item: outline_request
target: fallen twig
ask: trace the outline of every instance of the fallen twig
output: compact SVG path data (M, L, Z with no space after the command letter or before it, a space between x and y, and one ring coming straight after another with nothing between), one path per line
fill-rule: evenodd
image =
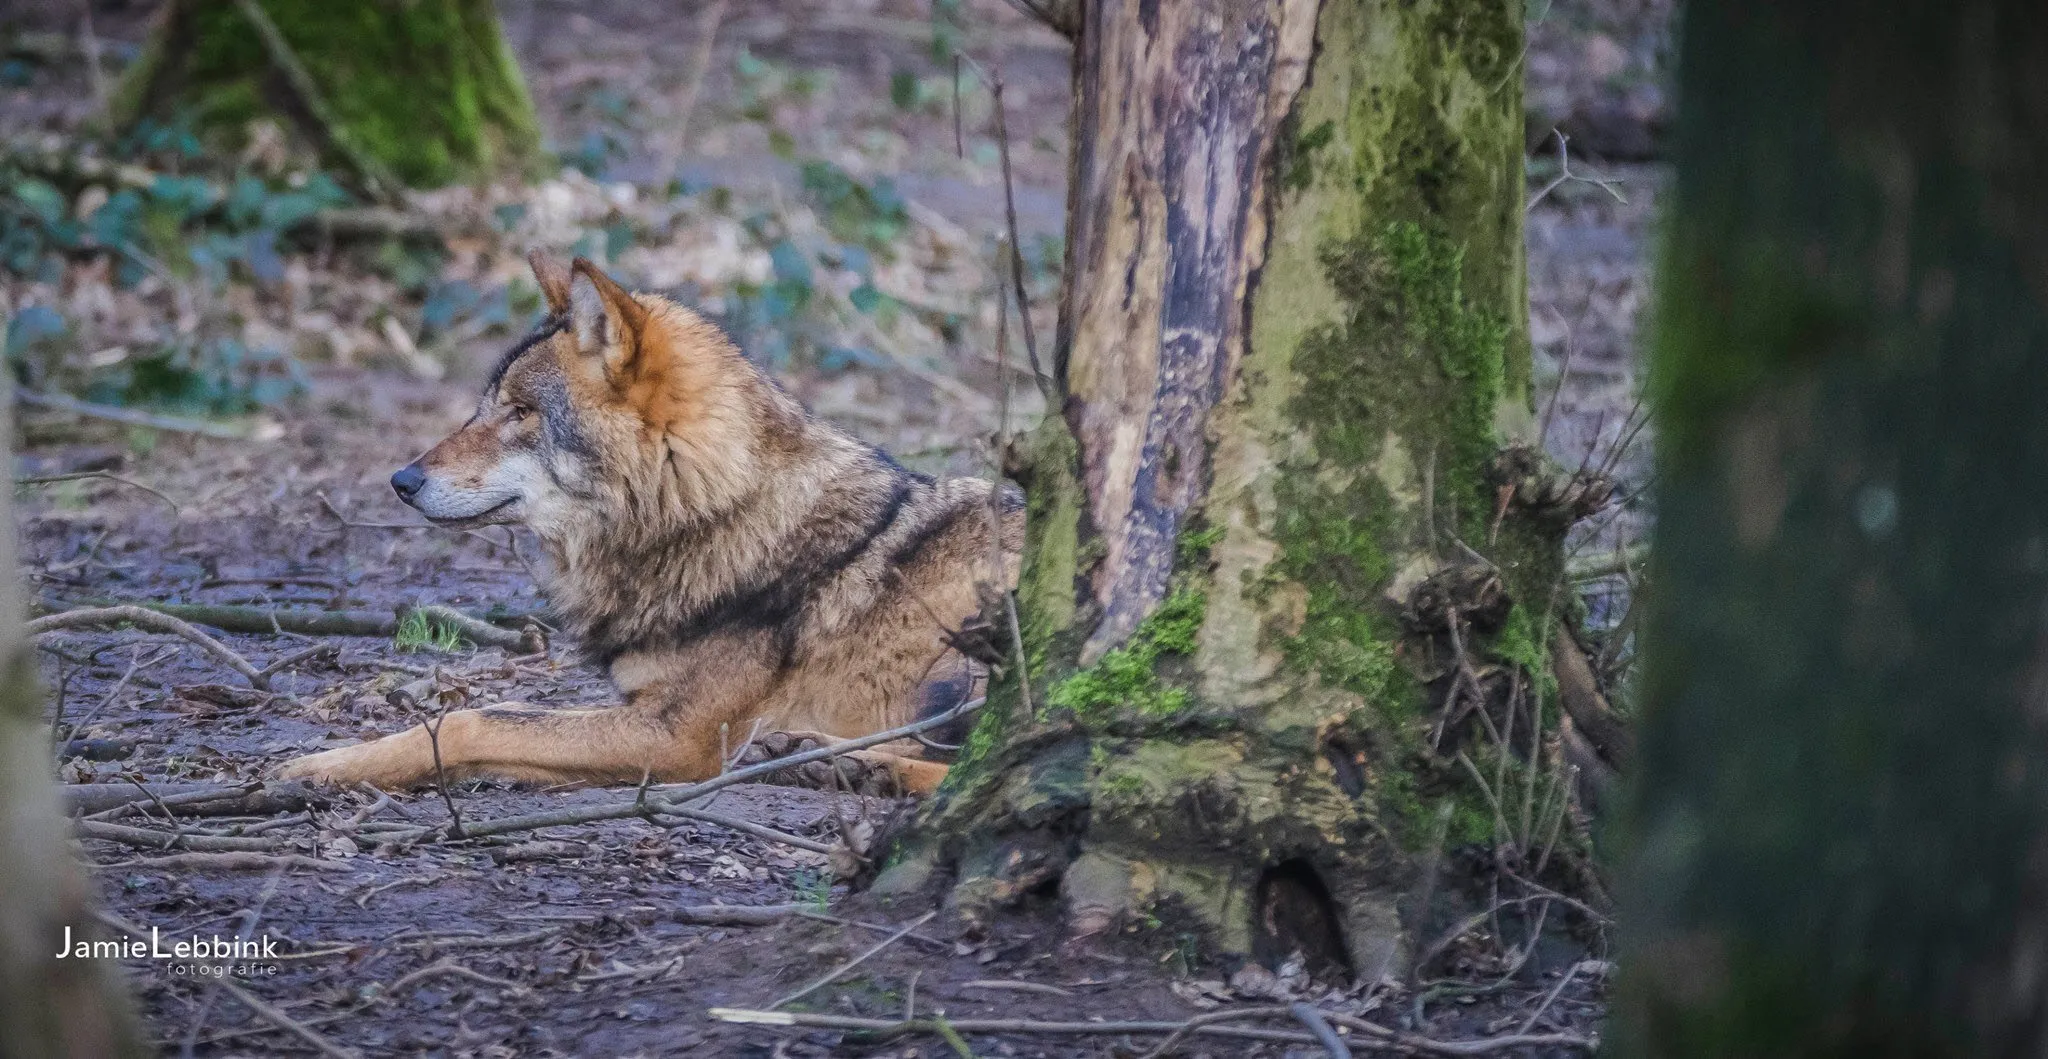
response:
M453 962L445 957L434 963L406 974L387 987L384 992L388 996L420 981L436 977L451 976L464 978L481 984L512 990L525 991L525 987L509 980L489 975Z
M249 436L248 429L237 426L143 412L131 409L85 402L68 396L15 388L15 399L20 403L76 415L173 432L194 434L222 439L239 440Z
M557 933L558 929L550 927L518 934L480 935L442 935L406 941L397 947L409 949L491 948L511 947L537 941Z
M1258 1018L1290 1017L1292 1013L1286 1005L1267 1005L1254 1007L1227 1009L1196 1016L1182 1023L1153 1049L1145 1054L1141 1059L1158 1059L1169 1054L1185 1039L1203 1028L1227 1022Z
M961 983L959 988L966 989L994 990L1028 992L1061 998L1070 998L1074 995L1071 991L1048 984L1015 980L983 979Z
M1457 1041L1443 1041L1391 1029L1358 1017L1327 1011L1321 1011L1327 1020L1375 1038L1384 1045L1426 1055L1447 1056L1464 1056L1483 1055L1519 1048L1568 1048L1590 1052L1598 1046L1598 1038L1566 1034L1517 1034Z
M176 635L198 645L245 677L253 687L265 691L271 690L268 677L239 654L182 619L155 609L132 604L106 607L91 607L57 613L27 622L26 631L32 636L52 631L125 623L153 631Z
M93 470L17 478L14 484L19 487L54 484L73 481L101 479L110 481L143 491L155 497L171 507L174 513L182 510L181 505L165 494L147 485L107 471Z
M714 926L766 926L811 909L811 904L784 904L753 906L711 905L681 906L670 910L670 915L678 922L689 925Z
M773 1011L812 993L836 980L912 932L937 915L937 910L931 910L860 954L807 985L769 1005L768 1010Z
M74 828L80 837L118 842L144 849L165 850L180 848L197 851L242 852L272 853L284 848L280 842L272 839L172 833L98 821L79 820L74 822Z
M1352 1052L1320 1010L1306 1002L1295 1002L1289 1007L1290 1012L1313 1033L1332 1059L1352 1059Z
M714 1019L728 1023L867 1031L886 1037L911 1032L939 1032L935 1023L923 1020L897 1021L817 1013L725 1008L710 1008L708 1014ZM1185 1022L1147 1021L1100 1022L1070 1022L1023 1019L950 1019L950 1027L960 1033L1010 1033L1066 1035L1169 1034L1189 1025ZM1318 1039L1303 1032L1256 1029L1224 1025L1200 1024L1192 1031L1198 1034L1283 1043L1316 1044Z
M301 868L318 871L345 872L354 870L347 861L323 860L299 854L267 854L251 852L193 852L150 858L143 858L119 863L119 867L189 871L265 871L283 868Z
M298 780L232 785L197 783L158 784L150 791L166 805L178 807L191 814L204 816L269 815L329 804L326 796L312 785ZM138 800L131 784L125 783L68 784L59 789L67 812L98 820L114 820L155 802L146 796Z
M821 854L829 854L832 848L829 844L791 834L750 821L718 813L686 807L671 807L653 811L654 815L678 817L717 825L791 847Z
M391 612L364 610L321 610L221 604L179 604L148 601L106 601L105 609L132 607L233 633L262 635L293 634L316 636L394 637L407 612L417 611L429 620L446 624L477 645L534 654L546 644L532 615L515 615L506 619L530 627L515 631L445 606L428 605Z
M281 1010L257 997L224 975L216 980L219 987L261 1017L304 1041L331 1059L359 1059L358 1053L334 1044L304 1023L293 1018Z

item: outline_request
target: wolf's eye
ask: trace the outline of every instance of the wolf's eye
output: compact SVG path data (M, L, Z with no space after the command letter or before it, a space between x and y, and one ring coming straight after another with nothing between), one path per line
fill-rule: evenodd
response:
M530 415L531 409L525 405L513 404L508 407L507 418L509 422L520 422Z

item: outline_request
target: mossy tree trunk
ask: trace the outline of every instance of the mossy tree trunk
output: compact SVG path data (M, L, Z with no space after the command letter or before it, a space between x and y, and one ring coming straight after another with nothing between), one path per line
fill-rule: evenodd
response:
M33 643L24 635L21 618L22 595L15 563L14 533L0 537L0 662L0 851L0 988L0 1036L5 1054L30 1059L94 1059L141 1054L115 964L104 960L54 957L70 932L78 938L106 936L92 916L90 884L76 859L53 779L50 731L44 720ZM12 438L11 401L0 402L0 439ZM0 492L0 524L13 527L11 498ZM0 454L9 456L7 442L0 440Z
M186 117L232 138L258 117L279 116L346 168L391 174L407 186L428 187L515 171L533 161L540 147L537 118L490 0L166 0L140 58L124 76L110 103L110 125L122 132L147 115L167 121Z
M2048 473L2048 205L2041 72L2048 69L2048 9L2022 0L1868 3L1851 18L1819 0L1728 0L1685 7L1675 186L1664 252L1653 376L1660 408L1658 527L1641 761L1625 899L1621 1054L1667 1056L2034 1056L2048 1043Z
M1054 366L1065 400L1025 444L1014 469L1030 501L1020 605L1034 701L1006 674L953 774L877 884L885 893L948 877L970 915L1056 886L1077 932L1179 917L1222 951L1284 956L1291 946L1372 975L1393 967L1429 911L1418 906L1432 852L1446 845L1527 842L1547 784L1545 631L1555 625L1564 522L1514 502L1535 460L1500 456L1532 431L1522 241L1521 6L1514 0L1206 0L1172 4L1096 0L1080 5L1067 273Z

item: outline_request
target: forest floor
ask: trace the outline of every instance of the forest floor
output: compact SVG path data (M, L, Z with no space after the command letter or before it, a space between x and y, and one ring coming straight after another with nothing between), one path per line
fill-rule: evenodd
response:
M159 276L126 286L91 259L33 278L0 272L0 319L41 305L62 314L64 335L29 354L33 376L53 387L89 384L167 340L225 334L290 356L303 389L239 419L242 437L218 438L20 408L15 472L19 489L20 561L40 610L135 600L380 612L429 603L498 614L544 614L530 538L430 529L390 496L386 476L468 415L480 375L520 328L532 296L519 259L527 245L600 248L621 276L686 294L722 318L819 413L927 470L984 474L1005 384L989 353L995 240L1004 228L987 90L969 83L956 151L949 68L932 60L926 3L661 4L504 0L500 7L557 150L584 165L534 185L421 196L410 214L445 233L436 252L293 243L274 276L250 264L210 287ZM344 1048L363 1055L931 1056L959 1051L927 1031L885 1040L850 1031L721 1023L710 1008L765 1008L889 938L893 943L785 1010L865 1018L1019 1019L1100 1025L1064 1034L962 1028L963 1047L986 1056L1139 1056L1162 1038L1115 1022L1162 1022L1298 1000L1436 1041L1598 1032L1610 968L1602 921L1561 909L1549 934L1508 913L1474 924L1419 973L1348 985L1211 964L1167 926L1070 943L1044 908L970 935L943 910L877 907L835 885L825 849L903 803L790 786L734 785L697 807L774 830L775 839L700 820L623 818L474 839L392 843L408 827L634 799L633 791L546 791L481 781L385 799L352 790L241 817L144 797L167 784L253 784L286 758L419 724L420 697L564 704L604 701L609 685L561 636L541 655L395 636L224 635L222 641L268 675L266 691L178 637L117 628L45 634L39 658L60 731L59 778L122 805L109 820L171 839L241 838L254 857L196 856L133 834L82 842L114 929L275 938L280 956L240 984L271 1007L262 1015L186 961L126 961L148 1030L166 1054L275 1055ZM1572 165L1614 184L1556 180L1557 141L1531 134L1530 311L1548 446L1561 463L1609 462L1632 491L1648 483L1636 370L1649 229L1663 175L1655 162L1618 160L1657 121L1666 4L1548 5L1531 24L1531 124L1580 122L1617 157ZM997 0L966 3L962 47L1003 70L1040 335L1050 333L1062 216L1068 47ZM94 91L76 64L14 61L0 75L0 139L80 136ZM1230 1025L1275 1039L1199 1035L1181 1055L1322 1055L1284 1012ZM151 3L96 6L96 33L114 57L140 40ZM1588 556L1633 544L1646 517L1639 502L1581 535ZM29 5L23 29L73 32L72 4ZM1009 396L1013 428L1039 413L1025 385ZM1592 586L1595 617L1613 620L1618 585ZM775 907L764 926L721 906ZM861 289L878 290L895 312L868 313ZM1495 1055L1580 1054L1503 1044Z

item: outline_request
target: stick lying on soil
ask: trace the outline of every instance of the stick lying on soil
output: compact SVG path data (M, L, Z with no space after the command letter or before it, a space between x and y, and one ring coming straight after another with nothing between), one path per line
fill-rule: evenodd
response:
M279 840L256 837L237 837L169 832L89 820L78 820L73 825L79 837L113 841L149 850L185 849L199 851L240 852L274 852L281 848Z
M31 636L58 630L126 623L145 629L179 636L198 645L245 677L253 687L265 691L271 690L268 677L259 669L217 640L178 617L148 607L133 605L103 606L61 612L27 622L26 631Z
M714 1019L730 1023L868 1031L886 1037L912 1032L939 1032L937 1023L930 1020L896 1021L826 1014L723 1008L711 1008L708 1014ZM1063 1035L1169 1034L1184 1028L1184 1023L1157 1021L1093 1022L1063 1022L1022 1019L947 1019L949 1026L958 1033L1011 1033ZM1266 1030L1224 1025L1198 1025L1191 1031L1197 1034L1296 1044L1318 1044L1317 1038L1303 1032Z
M120 407L95 404L64 395L43 393L16 388L15 399L20 403L85 417L174 432L195 434L222 439L239 440L249 436L250 430L239 426L153 414Z
M251 852L196 852L119 862L119 867L200 872L213 871L273 871L285 868L303 868L322 871L353 871L352 866L345 861L317 859L299 854L267 854Z
M365 610L321 610L213 604L178 604L143 601L129 603L110 601L99 610L139 609L182 621L209 626L230 633L273 635L281 632L315 636L393 637L407 615L416 612L429 621L451 628L479 647L496 647L524 654L543 652L547 644L537 622L527 615L516 618L524 627L515 631L445 606L429 605L388 612ZM32 622L30 632L37 632L39 623L89 611L63 611Z
M1181 1022L1153 1021L1095 1022L1042 1021L1026 1019L947 1019L949 1026L959 1033L1075 1035L1172 1034L1205 1035L1298 1044L1322 1044L1320 1037L1300 1032L1259 1029L1221 1024L1225 1015L1296 1018L1290 1007L1274 1007L1242 1012L1219 1012ZM1383 1027L1360 1018L1319 1010L1321 1017L1375 1039L1377 1047L1435 1056L1465 1056L1484 1055L1518 1048L1549 1047L1591 1051L1598 1039L1563 1034L1517 1035L1444 1042ZM726 1008L710 1008L710 1018L730 1023L868 1031L886 1037L912 1032L939 1032L937 1022L926 1020L895 1021L827 1014Z
M265 816L327 806L332 800L311 785L297 780L237 786L200 783L174 783L151 786L139 797L136 785L129 783L99 783L66 785L59 788L68 813L92 815L97 819L116 819L120 815L160 804L178 807L192 815L246 815Z

